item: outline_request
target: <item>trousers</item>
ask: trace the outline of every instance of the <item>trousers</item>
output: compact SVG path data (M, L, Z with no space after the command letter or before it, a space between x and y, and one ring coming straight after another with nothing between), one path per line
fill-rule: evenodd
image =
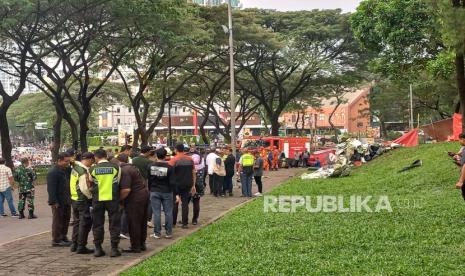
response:
M89 233L92 228L92 219L90 211L91 201L87 200L85 201L72 201L72 205L73 215L76 219L72 229L72 241L82 247L84 247L87 245L88 237Z
M92 201L93 213L93 227L92 229L94 237L94 244L102 244L104 239L104 234L105 212L109 213L108 214L109 222L109 229L112 246L117 246L119 243L119 239L121 224L121 213L119 209L119 201L114 200L110 201Z

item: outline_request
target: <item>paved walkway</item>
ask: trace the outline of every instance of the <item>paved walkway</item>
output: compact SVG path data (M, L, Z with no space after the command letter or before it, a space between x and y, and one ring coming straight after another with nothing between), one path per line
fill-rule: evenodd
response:
M204 196L201 201L201 213L198 226L192 226L188 229L174 228L174 239L164 239L156 240L149 237L147 241L148 251L143 254L136 254L124 253L120 258L111 258L107 256L95 258L91 255L78 255L70 252L68 248L54 248L50 246L51 238L49 232L43 233L50 229L51 221L49 209L45 204L45 186L38 186L38 209L39 220L20 220L9 218L0 219L0 275L116 275L131 266L151 256L186 236L213 222L233 208L247 201L247 199L239 197L241 191L235 187L235 197L218 198L208 195ZM268 172L264 179L264 190L269 191L289 178L303 171L294 169L285 169L277 172ZM104 250L109 254L110 250L109 233L105 232ZM129 248L129 241L123 239L120 244L120 248ZM150 229L148 233L152 234L154 230ZM92 235L88 238L91 244ZM256 189L254 184L254 194Z

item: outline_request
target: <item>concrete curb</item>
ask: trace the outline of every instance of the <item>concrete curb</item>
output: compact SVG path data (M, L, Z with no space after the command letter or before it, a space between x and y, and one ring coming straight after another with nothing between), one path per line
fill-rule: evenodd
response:
M38 233L31 235L26 236L18 238L14 240L10 241L0 244L0 247L5 246L7 245L15 242L18 241L25 239L26 239L37 236L42 235L47 233L51 233L51 231L43 231L45 232Z

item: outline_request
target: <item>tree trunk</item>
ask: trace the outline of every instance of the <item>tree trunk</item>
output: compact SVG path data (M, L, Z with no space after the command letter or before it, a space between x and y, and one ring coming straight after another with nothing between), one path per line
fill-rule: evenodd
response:
M462 53L457 53L455 58L456 74L457 89L458 91L460 102L462 117L462 132L465 132L465 107L465 94L465 69L464 54Z
M80 141L79 140L80 145L80 149L82 153L87 152L88 150L87 135L88 129L89 131L88 122L88 116L83 116L80 121L79 133Z
M270 118L271 128L271 135L274 136L279 136L279 131L280 127L279 118L278 116L272 116L274 117Z
M300 130L301 136L306 136L305 125L305 110L302 111L301 126L301 132Z
M6 161L6 165L11 168L13 168L13 162L11 153L12 149L12 145L9 133L9 127L7 119L7 113L8 109L11 104L7 103L4 102L1 107L0 110L0 132L1 144L2 156Z
M147 146L148 144L149 137L151 134L146 131L139 131L141 143L140 146Z
M205 144L209 144L209 140L208 135L207 135L205 130L204 125L200 125L199 127L199 131L201 135L202 139L203 140Z
M54 130L53 137L53 146L51 150L52 156L52 161L55 162L57 161L59 152L60 151L61 141L61 131L63 116L59 108L56 107L56 117L55 121L53 125L53 132Z
M332 119L336 111L340 105L340 103L337 103L336 107L334 108L329 117L328 121L330 125L332 130L333 130L335 135L336 141L338 141L338 133L336 128L332 121Z
M387 138L387 130L386 125L384 120L380 118L380 123L381 137L386 138Z
M79 146L79 142L78 127L76 123L68 112L64 112L62 116L63 119L67 122L69 126L71 131L72 143L72 148L76 150L77 150Z
M139 137L143 136L142 135L142 131L138 128L136 130L135 128L132 135L133 139L132 144L133 149L135 149L139 147Z
M298 111L297 114L297 118L295 124L295 136L299 136L300 132L299 127L300 115L300 111Z
M460 101L458 101L455 106L454 113L460 113L460 110L461 106Z

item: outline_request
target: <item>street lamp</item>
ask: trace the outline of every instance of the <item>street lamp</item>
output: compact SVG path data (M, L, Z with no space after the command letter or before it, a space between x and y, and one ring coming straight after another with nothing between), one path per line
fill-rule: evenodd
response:
M230 103L231 115L230 113L231 119L231 144L234 157L236 157L236 125L235 127L236 120L235 111L236 107L235 100L235 81L234 62L233 33L232 10L232 5L231 0L228 0L228 27L222 26L226 34L229 34L229 47L230 69Z

